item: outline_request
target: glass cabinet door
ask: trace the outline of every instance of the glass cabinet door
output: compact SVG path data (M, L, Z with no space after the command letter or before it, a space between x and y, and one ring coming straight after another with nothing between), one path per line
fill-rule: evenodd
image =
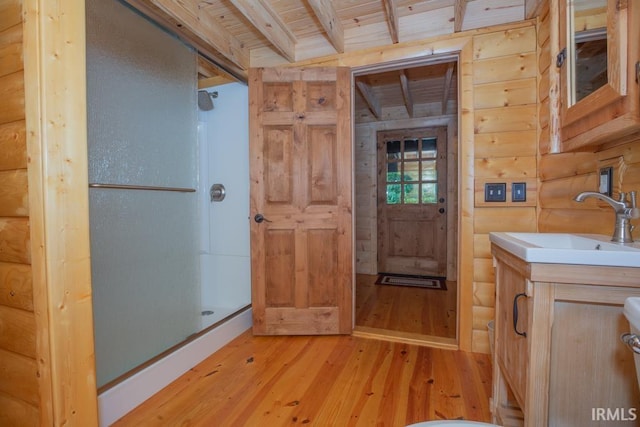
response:
M555 67L550 71L552 92L550 91L553 127L551 136L555 144L552 150L559 152L581 151L587 149L596 149L604 144L617 144L632 141L640 130L640 87L637 77L640 73L640 1L618 0L558 0L550 11L552 22L551 34L555 35L554 44Z
M627 91L627 7L617 7L621 3L616 0L560 0L560 52L557 58L557 64L561 69L561 80L562 124L566 126L623 97Z

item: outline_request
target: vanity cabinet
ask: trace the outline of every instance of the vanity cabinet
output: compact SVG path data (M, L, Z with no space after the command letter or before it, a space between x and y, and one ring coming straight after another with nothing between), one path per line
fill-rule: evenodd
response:
M561 151L571 151L599 146L604 143L627 141L640 136L640 93L638 80L640 55L640 2L628 0L558 0L558 34L559 45L556 52L556 65L560 74L560 117Z
M640 426L640 393L636 379L632 352L620 341L620 335L630 329L622 311L625 299L630 296L640 296L640 268L536 263L529 263L492 243L496 275L496 304L493 394L491 405L495 423L505 426L522 425L529 427L556 426ZM609 408L616 415L603 416L597 408ZM619 417L613 424L611 416Z

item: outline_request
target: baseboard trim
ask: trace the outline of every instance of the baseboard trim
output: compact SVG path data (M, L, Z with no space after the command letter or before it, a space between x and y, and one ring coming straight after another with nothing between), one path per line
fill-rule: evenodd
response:
M252 310L248 309L178 349L118 384L105 391L98 396L99 415L99 426L104 427L109 426L196 365L251 327L252 323Z

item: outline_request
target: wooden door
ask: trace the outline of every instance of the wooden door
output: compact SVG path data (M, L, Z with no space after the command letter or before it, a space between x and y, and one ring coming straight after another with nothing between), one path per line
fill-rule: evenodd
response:
M446 212L447 180L447 142L446 128L425 128L394 131L378 132L378 270L382 272L437 276L446 277L447 235Z
M352 331L352 183L351 99L351 77L349 68L317 68L251 69L249 77L250 117L251 232L253 331L257 334L282 335L309 334L346 334Z

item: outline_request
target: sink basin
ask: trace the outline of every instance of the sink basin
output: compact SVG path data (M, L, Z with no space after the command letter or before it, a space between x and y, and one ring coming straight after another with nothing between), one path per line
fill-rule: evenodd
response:
M539 263L552 263L630 267L640 267L640 243L623 244L613 243L610 236L585 234L550 233L491 232L490 241L518 257L528 262Z

